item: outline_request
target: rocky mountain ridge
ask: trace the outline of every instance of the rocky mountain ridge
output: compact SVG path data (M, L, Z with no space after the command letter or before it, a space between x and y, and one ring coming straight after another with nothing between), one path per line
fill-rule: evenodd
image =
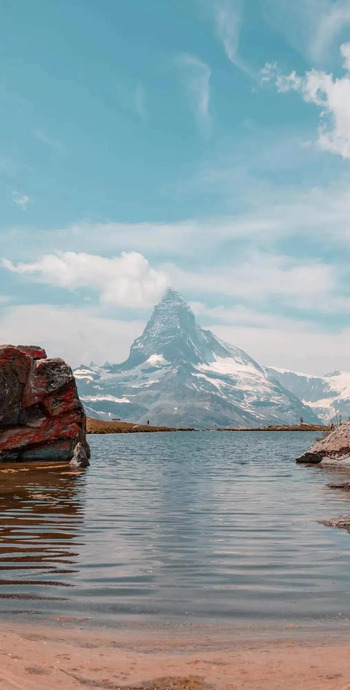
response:
M101 367L93 365L79 367L74 371L81 399L89 416L105 419L118 418L133 422L172 426L193 426L200 428L223 426L260 426L270 424L296 424L302 416L306 422L318 423L317 415L293 394L276 381L244 351L220 340L211 331L200 327L187 303L176 291L169 290L161 302L155 307L142 335L132 343L128 359L123 364L106 364Z
M340 415L344 421L350 416L350 372L335 371L322 376L310 375L296 372L284 369L278 369L267 366L266 371L271 380L275 380L294 394L306 405L311 408L318 417L326 424L336 417Z

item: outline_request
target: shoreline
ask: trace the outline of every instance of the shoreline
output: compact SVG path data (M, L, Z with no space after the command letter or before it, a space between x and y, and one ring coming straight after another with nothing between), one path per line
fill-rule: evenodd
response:
M135 423L119 421L120 420L108 421L87 417L86 422L86 428L87 434L105 434L128 433L147 433L182 432L195 431L195 428L180 428L161 426L144 425Z
M348 625L330 626L287 624L279 626L265 626L171 624L163 626L120 626L110 629L90 627L87 621L57 617L55 623L20 623L2 619L1 639L0 690L45 690L49 687L67 690L85 688L168 690L201 690L210 687L220 690L290 690L344 690L348 688L350 643L346 643L350 629Z
M302 431L311 432L329 432L332 427L321 425L302 424L296 425L280 425L254 428L248 427L211 428L209 429L181 428L162 426L143 425L130 422L116 421L108 421L87 417L86 423L87 425L87 434L100 434L133 433L186 432L255 432L259 431L268 432L298 432Z
M310 424L301 424L299 425L272 425L265 427L258 427L254 428L248 427L242 427L220 428L216 429L216 431L225 432L258 432L304 432L328 432L332 430L330 426Z

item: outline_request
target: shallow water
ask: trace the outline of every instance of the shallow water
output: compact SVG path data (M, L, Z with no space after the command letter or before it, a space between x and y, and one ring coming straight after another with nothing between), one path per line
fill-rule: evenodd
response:
M162 622L167 621L216 622L344 622L350 620L350 534L325 527L318 520L350 511L350 495L328 489L327 482L346 477L338 471L295 465L295 458L307 449L317 434L309 433L213 433L195 432L182 434L160 433L91 436L92 465L86 473L76 475L60 470L0 473L0 614L13 614L52 619L58 616L90 617L93 622L106 624L129 621Z

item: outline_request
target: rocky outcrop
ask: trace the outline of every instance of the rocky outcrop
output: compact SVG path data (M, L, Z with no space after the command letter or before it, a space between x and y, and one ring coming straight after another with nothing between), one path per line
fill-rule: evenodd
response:
M309 450L296 461L299 463L330 465L345 466L350 465L350 419L348 421L326 434L323 438L316 441Z
M0 461L37 461L44 460L70 462L77 467L87 466L90 452L86 439L86 427L85 414L78 395L74 377L71 368L61 359L48 359L44 350L38 347L3 345L0 349Z
M350 514L346 514L338 517L332 518L331 518L322 522L325 526L331 527L335 527L339 529L344 529L348 531L350 531Z

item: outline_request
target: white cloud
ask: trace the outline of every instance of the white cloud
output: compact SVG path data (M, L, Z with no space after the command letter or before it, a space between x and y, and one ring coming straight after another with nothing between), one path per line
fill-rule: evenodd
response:
M242 195L243 209L233 215L208 217L203 219L191 219L170 223L152 222L136 223L102 222L98 223L82 221L62 228L39 229L30 225L10 228L1 234L2 254L18 261L24 257L34 263L39 253L53 253L56 247L63 247L72 252L79 253L81 246L88 246L92 254L114 255L124 250L130 252L141 251L158 264L166 258L176 260L193 258L193 247L196 246L196 263L213 248L217 251L222 249L221 257L231 258L235 256L235 242L270 252L274 250L273 245L282 240L294 239L296 249L306 237L310 240L317 241L317 245L322 251L330 245L337 251L350 248L349 198L350 192L350 175L335 179L333 184L324 186L297 187L289 186L277 188L255 183L251 178L248 187ZM209 192L220 195L223 187L225 196L236 192L235 177L230 181L230 170L224 170L223 174L200 180L204 196ZM224 199L219 196L220 206L224 206ZM34 232L36 242L32 242Z
M196 0L198 6L201 12L214 27L215 33L223 47L226 55L231 63L251 77L254 77L254 72L241 56L239 51L240 37L242 27L243 19L244 0Z
M280 31L294 48L299 51L314 64L320 65L327 64L331 56L332 49L337 40L348 26L350 22L350 0L299 0L295 2L288 0L260 0L266 21L272 25L274 29Z
M82 363L89 364L92 360L101 364L108 360L117 363L123 361L127 358L131 342L141 333L145 325L143 321L123 321L115 319L101 317L96 310L75 308L45 304L21 305L2 310L0 317L0 329L2 342L17 344L37 344L45 348L49 357L60 356L73 366L77 366Z
M6 259L2 259L3 266L13 272L23 275L34 276L42 282L58 287L73 290L77 288L92 288L98 292L102 303L114 304L124 307L145 307L149 306L162 297L168 285L168 277L164 272L153 269L142 255L136 252L122 252L121 257L106 258L98 255L70 252L58 252L54 254L46 254L39 261L32 263L20 263L16 265Z
M24 211L26 210L28 203L32 201L32 200L29 196L25 194L21 194L17 191L16 190L12 190L12 198L15 204L19 206Z
M295 327L300 330L301 324L300 320L295 319L282 316L279 314L272 314L261 310L257 310L238 304L231 307L221 306L209 307L205 304L201 302L191 302L190 306L200 321L202 317L206 317L215 323L238 326L246 326L250 328L254 328L258 327L263 328L288 329L290 330ZM303 321L304 328L310 323Z
M241 299L259 304L274 299L280 303L300 309L313 309L318 312L322 312L326 304L326 312L334 305L334 298L338 299L336 278L332 267L317 261L306 263L300 263L290 257L255 252L234 265L217 268L200 272L187 272L168 265L167 270L171 278L171 282L180 290L196 291L200 293L220 294ZM341 303L341 311L350 312L350 300L343 299Z
M289 328L283 322L281 327L258 327L232 326L217 324L210 327L217 336L241 348L262 365L286 368L307 373L321 375L328 371L338 369L349 371L350 365L350 329L347 328L337 333L328 333L320 329L310 327L300 322L298 326L295 322Z
M186 89L191 107L193 111L199 127L206 135L210 129L210 114L209 110L210 104L210 81L212 72L208 65L195 55L185 54L177 57L177 64L179 68L182 81Z
M350 22L350 4L349 0L339 0L335 2L323 2L321 6L321 11L316 16L317 24L313 35L310 42L310 54L312 59L317 60L322 60L324 56L328 56L329 49L339 35Z
M212 4L215 15L216 32L223 45L227 57L234 65L251 76L252 76L252 71L239 54L239 44L242 21L243 9L243 4L242 0L218 0Z
M221 338L245 350L262 365L288 368L308 373L323 374L327 371L340 368L349 371L350 365L350 329L346 328L336 332L329 333L318 327L311 321L285 317L277 314L266 313L260 310L248 308L241 305L230 307L219 306L211 308L202 303L191 303L200 323L204 317L211 320L210 329ZM347 307L348 311L350 306L348 302Z
M339 154L346 159L350 159L350 74L349 70L350 64L350 44L343 44L340 49L344 60L345 76L341 78L336 78L325 72L314 70L309 71L302 77L298 76L294 71L288 75L283 75L278 69L276 65L266 65L262 73L262 81L273 80L280 94L293 91L300 93L305 102L314 104L321 109L317 144L320 149Z
M222 42L227 56L232 63L235 64L238 58L238 53L239 41L242 18L242 4L241 0L223 0L214 4L216 12L216 28L218 36Z

